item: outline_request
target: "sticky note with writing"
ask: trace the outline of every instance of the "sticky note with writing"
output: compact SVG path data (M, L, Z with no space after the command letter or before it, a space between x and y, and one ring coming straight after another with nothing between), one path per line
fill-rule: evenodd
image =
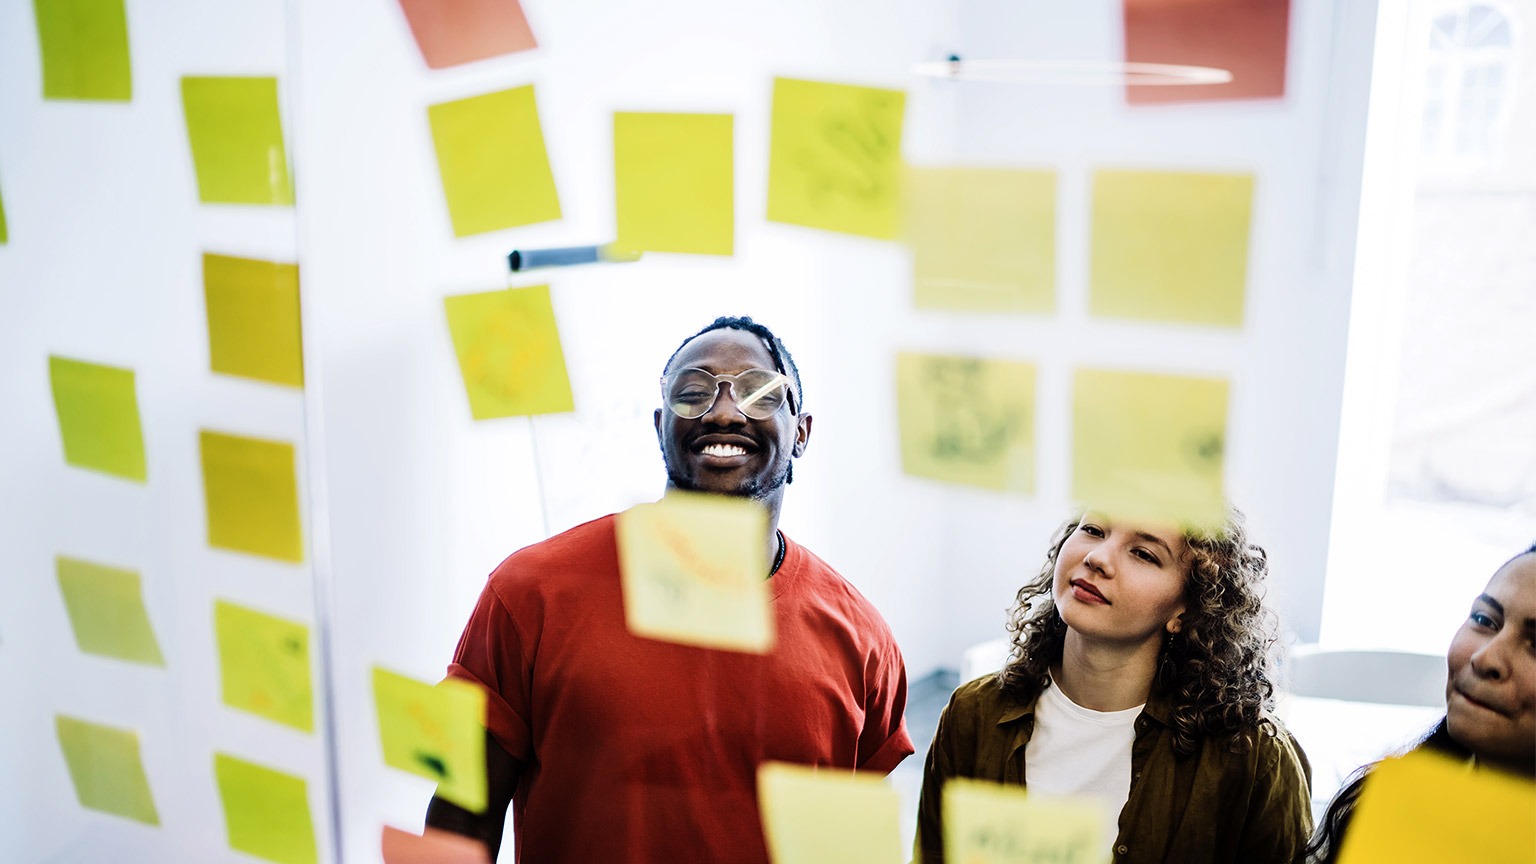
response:
M82 652L155 666L163 667L165 663L144 605L139 574L133 571L56 555L57 576L77 643Z
M1208 527L1218 524L1226 517L1223 484L1228 386L1225 380L1088 369L1081 369L1074 374L1072 492L1076 501L1115 517Z
M67 464L94 470L143 483L147 478L145 453L133 370L55 356L49 356L50 380Z
M962 778L946 781L942 794L945 858L963 864L1105 864L1110 858L1103 810L1098 802L1028 795L1024 788Z
M758 799L765 835L772 864L844 864L855 861L864 864L898 864L907 860L900 831L900 796L882 777L864 775L845 770L770 762L761 765L758 774Z
M52 100L132 101L132 82L128 34L124 0L33 0L42 64L43 98Z
M183 105L201 203L292 206L294 198L284 147L276 77L196 77L182 77Z
M767 216L769 220L884 239L895 239L900 231L902 166L900 146L906 94L901 91L781 78L774 81Z
M486 847L480 842L465 836L447 831L426 827L420 836L385 825L383 829L381 839L381 848L384 864L491 864Z
M450 332L474 420L573 411L574 404L548 287L541 285L444 298Z
M89 809L113 814L152 825L160 824L142 762L138 736L134 731L101 725L62 715L55 715L56 733L80 804Z
M375 666L371 674L384 761L391 766L437 782L437 796L477 813L484 810L487 802L484 724L486 692L476 685L457 679L447 679L434 686Z
M437 69L535 48L536 42L518 0L400 0L400 4L428 68Z
M220 600L215 602L215 635L218 649L223 701L231 706L307 732L313 729L313 701L307 627L301 623L284 619Z
M618 113L614 115L614 140L617 247L625 250L730 255L733 250L733 117L727 114Z
M212 546L298 563L305 559L299 511L294 447L290 444L204 430L199 434L206 506L208 542Z
M1004 491L1032 494L1034 481L1034 367L1028 364L983 358L902 353L897 356L898 415L903 471L910 475Z
M768 528L766 511L753 500L674 492L658 502L639 505L618 515L616 529L627 626L636 635L688 644L765 654L772 646L775 632L765 551Z
M532 85L429 106L428 112L442 183L455 236L460 237L561 218L561 211L541 129Z
M913 167L908 171L906 240L912 251L915 304L920 308L981 312L1053 313L1055 307L1056 175L1050 171L955 167Z
M303 387L303 367L298 266L291 264L204 253L203 260L204 289L209 334L210 364L214 372L296 387Z
M307 784L304 778L275 770L222 753L214 753L214 770L226 824L227 839L231 848L279 864L316 864L318 858L312 818L307 797Z
M1400 758L1387 759L1370 772L1340 850L1339 864L1444 864L1448 862L1476 862L1480 864L1531 864L1536 861L1536 785L1529 780L1485 768L1478 768L1422 749ZM1476 830L1475 842L1468 834L1469 826L1484 826L1486 830Z

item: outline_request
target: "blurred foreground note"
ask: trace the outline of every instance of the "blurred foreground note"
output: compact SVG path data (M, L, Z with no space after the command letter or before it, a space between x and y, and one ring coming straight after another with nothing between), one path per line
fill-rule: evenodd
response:
M625 250L731 255L733 251L733 116L725 114L616 113L613 120L617 230L616 246Z
M1218 525L1224 518L1223 478L1228 388L1225 380L1084 369L1074 374L1073 419L1072 496L1079 502L1114 517L1203 526Z
M451 678L434 686L374 666L372 680L384 761L388 765L437 782L437 795L468 810L482 813L487 803L484 723L486 694L479 686Z
M766 840L772 864L899 864L909 859L900 827L900 802L898 794L882 777L861 775L844 769L815 769L806 766L769 762L761 765L758 774L758 797Z
M1031 494L1034 487L1034 406L1035 368L1029 364L980 358L903 353L897 355L898 412L903 470L906 474L991 489Z
M144 447L133 370L55 356L49 356L50 381L62 437L65 460L71 465L103 472L143 483L147 477Z
M547 284L447 297L445 303L450 333L474 420L504 417L567 412L575 409Z
M203 275L209 338L211 370L215 372L295 387L303 387L303 370L298 265L204 253Z
M254 554L297 563L305 559L298 503L294 447L290 444L204 430L199 434L206 505L209 546Z
M901 140L905 95L902 91L777 78L773 90L767 216L769 220L884 239L894 239L899 233L901 217Z
M82 652L160 667L165 663L144 605L139 573L57 555L56 560L57 577L77 643Z
M1247 274L1250 219L1254 181L1252 175L1231 175L1103 170L1094 173L1090 297L1092 315L1150 321L1238 327L1242 325Z
M518 0L399 0L416 42L428 67L438 69L535 48L537 44Z
M766 511L754 501L720 496L672 492L659 502L638 505L617 516L616 531L627 626L636 635L693 645L764 654L774 645L774 625L765 548L768 527Z
M561 218L561 212L539 120L533 89L531 85L428 106L428 112L442 184L455 236L460 237Z
M958 864L1107 864L1111 856L1103 809L1096 802L1028 795L1022 787L959 778L946 781L942 794L945 858Z
M1010 312L1048 314L1055 310L1056 177L1055 172L957 167L914 167L908 171L906 237L912 252L915 305L920 308L981 312Z
M201 202L207 204L293 205L294 199L284 147L276 77L194 77L181 78L184 110Z
M1339 864L1525 864L1536 862L1536 783L1488 769L1473 770L1468 765L1421 749L1400 758L1386 759L1369 774L1341 849Z
M1130 104L1246 99L1278 98L1285 94L1290 0L1123 0L1126 62L1203 66L1230 71L1234 79L1224 84L1176 86L1127 86L1126 95Z
M223 700L228 705L307 732L313 730L313 700L308 642L308 629L305 625L219 600L215 602L215 630Z
M42 61L43 99L55 100L131 101L132 83L128 34L124 0L33 0Z
M80 804L86 808L113 814L152 825L160 824L141 759L138 735L133 731L100 725L62 715L55 715L56 733Z
M384 864L491 864L486 847L479 842L463 835L427 827L421 836L385 825L382 832L381 845Z
M312 819L307 798L307 785L304 778L270 769L223 753L214 753L215 775L225 818L228 842L231 848L279 864L317 864L317 852Z
M3 198L0 198L0 245L6 245L8 242L8 233L3 202Z

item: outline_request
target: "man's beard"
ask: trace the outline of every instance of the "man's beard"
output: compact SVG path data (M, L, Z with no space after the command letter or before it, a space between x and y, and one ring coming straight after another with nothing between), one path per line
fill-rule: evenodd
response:
M787 459L783 468L765 481L755 476L735 491L725 493L731 496L760 500L764 499L783 487L789 481L791 464ZM704 491L690 478L685 477L670 465L666 466L670 484L677 489L697 492Z

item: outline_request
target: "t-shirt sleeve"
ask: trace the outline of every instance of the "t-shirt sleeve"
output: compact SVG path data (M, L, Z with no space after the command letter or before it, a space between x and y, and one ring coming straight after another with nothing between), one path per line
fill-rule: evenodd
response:
M866 679L870 684L865 703L865 723L858 741L858 769L887 774L915 751L907 730L904 716L907 699L907 679L904 661L893 639L886 631L883 647L872 654Z
M524 654L522 632L491 584L488 581L464 630L447 673L449 677L461 679L478 684L487 692L487 727L508 753L520 762L529 760L532 754L529 718L531 667Z

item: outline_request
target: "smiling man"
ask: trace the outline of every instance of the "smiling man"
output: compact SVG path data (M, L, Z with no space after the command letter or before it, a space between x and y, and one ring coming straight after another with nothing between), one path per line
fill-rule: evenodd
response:
M904 724L906 677L901 655L885 623L873 606L824 562L776 529L785 488L792 480L792 460L804 452L812 426L793 359L773 332L747 318L720 318L682 344L662 371L662 403L653 418L670 488L757 499L770 515L767 547L777 640L767 656L715 650L636 637L625 629L613 516L604 517L514 553L492 573L459 643L449 675L475 682L488 691L487 767L490 805L478 815L435 797L427 824L477 837L496 855L509 802L514 812L517 862L767 862L754 789L757 767L769 760L887 773L914 750Z

